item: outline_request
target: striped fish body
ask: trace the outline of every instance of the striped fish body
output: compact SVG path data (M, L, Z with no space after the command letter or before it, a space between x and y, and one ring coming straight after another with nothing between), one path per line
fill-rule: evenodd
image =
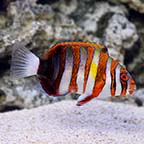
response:
M16 43L13 47L12 59L11 66L11 76L15 78L19 78L26 77L33 75L37 75L43 88L49 95L56 96L60 96L65 95L68 93L75 93L80 94L77 105L79 106L85 103L98 96L102 97L124 95L133 93L136 87L135 83L128 71L121 65L115 60L109 56L107 48L105 46L94 43L86 42L62 42L64 43L59 43L55 45L46 52L44 54L41 59L36 56L26 48L19 43Z
M44 54L42 60L41 58L40 65L38 71L38 76L40 80L41 84L46 92L51 95L56 96L66 95L68 93L75 93L80 94L77 105L81 105L96 97L100 95L102 97L106 96L125 95L129 93L131 94L135 88L135 84L132 78L126 69L122 66L115 60L111 58L108 54L107 48L101 45L85 42L66 42L57 44Z

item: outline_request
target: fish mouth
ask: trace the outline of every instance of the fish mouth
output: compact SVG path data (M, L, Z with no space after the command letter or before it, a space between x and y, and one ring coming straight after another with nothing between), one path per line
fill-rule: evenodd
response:
M135 87L133 89L129 89L129 94L131 95L135 93L137 89L135 84Z
M133 94L136 90L137 89L136 86L135 82L131 76L129 84L129 94Z

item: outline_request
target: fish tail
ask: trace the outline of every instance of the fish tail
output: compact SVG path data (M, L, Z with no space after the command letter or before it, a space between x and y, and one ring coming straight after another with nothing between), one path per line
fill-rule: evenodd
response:
M29 50L21 44L18 42L16 42L12 48L12 56L10 72L10 76L15 79L26 77L34 75L36 75L39 67L40 59Z

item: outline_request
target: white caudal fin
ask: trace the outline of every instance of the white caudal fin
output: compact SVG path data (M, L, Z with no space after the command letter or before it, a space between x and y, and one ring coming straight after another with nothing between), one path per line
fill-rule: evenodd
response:
M39 64L39 58L36 56L25 47L21 44L18 42L16 42L12 48L12 53L11 68L10 73L11 77L16 79L30 76L35 75L36 75L38 70Z

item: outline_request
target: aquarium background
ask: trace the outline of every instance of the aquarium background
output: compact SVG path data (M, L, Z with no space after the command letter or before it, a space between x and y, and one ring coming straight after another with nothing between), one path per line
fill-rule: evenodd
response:
M71 41L88 41L102 44L108 47L108 50L111 56L120 61L120 63L124 64L130 72L135 80L137 85L137 90L133 98L119 99L106 99L108 100L134 104L141 106L143 105L144 98L144 2L140 0L135 1L127 0L80 0L82 1L74 0L1 0L0 3L0 112L4 112L17 109L30 108L37 107L41 105L52 104L52 103L66 99L76 100L78 96L73 94L65 97L58 97L58 98L49 96L44 92L36 77L32 77L18 80L12 80L9 75L10 73L10 63L11 59L12 45L18 40L38 56L40 56L48 49L57 42L70 40Z

